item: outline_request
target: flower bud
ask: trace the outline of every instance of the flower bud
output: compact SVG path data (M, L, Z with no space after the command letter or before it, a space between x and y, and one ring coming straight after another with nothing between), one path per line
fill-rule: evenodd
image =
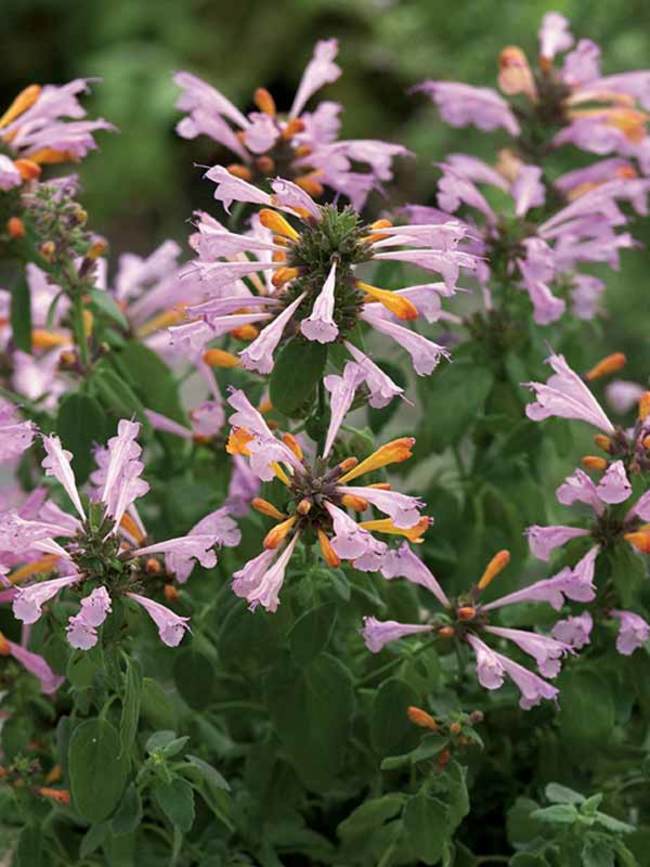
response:
M602 377L618 371L623 368L626 363L626 358L625 354L621 352L617 352L609 355L602 359L585 374L584 378L588 381L593 381Z
M163 591L165 598L168 602L176 602L179 596L178 589L174 585L170 584L165 584Z
M484 719L484 713L479 710L473 710L470 715L470 721L473 725L482 723Z
M450 638L454 637L455 633L455 629L449 625L445 625L447 626L440 627L437 632L438 636L445 638Z
M151 557L146 560L144 570L149 575L156 575L162 573L162 566L159 560L153 557Z
M49 262L52 262L56 253L56 246L54 242L50 240L41 243L39 250L40 254Z
M266 175L270 175L275 173L275 162L271 157L267 156L260 156L256 161L256 166L261 173Z
M260 497L256 497L251 501L251 505L255 510L268 517L272 517L276 520L282 521L287 517L270 502Z
M70 794L68 790L62 789L56 789L48 787L39 787L36 792L43 797L47 798L61 804L66 805L70 804Z
M260 87L255 90L253 99L256 106L259 110L270 117L274 117L277 111L274 99L270 93L266 88Z
M449 732L453 735L458 735L462 731L462 727L460 723L456 721L451 723L449 727Z
M638 418L643 422L650 414L650 391L646 391L640 396L638 404Z
M407 709L407 714L410 721L416 725L423 728L427 728L433 731L438 731L438 725L436 721L429 713L418 707L414 706L409 706Z
M537 100L537 92L533 76L527 59L523 51L518 46L508 46L501 51L499 58L499 65L498 84L503 93L510 95L524 94L533 102Z
M244 165L240 164L231 164L226 167L228 172L235 177L248 182L253 181L253 175L250 169Z
M495 554L485 569L477 585L479 591L485 589L498 574L505 569L510 561L511 556L509 551L504 549Z
M13 216L7 221L6 228L8 234L11 239L16 240L24 237L26 233L25 225L20 217Z
M464 621L470 621L474 619L476 615L476 609L472 606L463 606L457 610L457 615L459 620Z
M607 468L608 464L607 460L599 456L587 455L581 458L581 463L585 468L599 471L603 471Z
M312 506L312 502L307 498L301 499L296 508L296 511L302 516L307 515L311 510Z
M610 451L612 443L611 439L607 436L603 434L598 434L594 436L594 440L595 444L599 446L603 451L608 452Z

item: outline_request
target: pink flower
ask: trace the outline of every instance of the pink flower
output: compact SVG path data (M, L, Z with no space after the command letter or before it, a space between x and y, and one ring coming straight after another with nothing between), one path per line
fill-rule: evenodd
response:
M421 376L430 375L437 366L441 359L450 357L449 350L431 341L419 334L404 327L385 320L368 312L364 312L361 317L376 330L390 337L403 347L410 355L416 373Z
M176 647L183 639L185 632L189 629L188 624L189 618L180 616L161 604L135 593L130 592L125 594L139 604L147 613L156 625L161 641L169 647Z
M95 646L98 640L97 628L102 625L112 609L110 596L106 588L102 586L93 590L88 596L81 600L81 609L78 614L69 618L66 630L69 644L76 649L87 650Z
M593 626L593 620L589 612L585 612L577 616L571 616L564 620L558 621L553 628L552 633L552 637L578 650L590 643L590 637Z
M193 546L175 545L165 550L165 566L167 571L174 574L178 583L185 583L194 568L194 558L198 559L206 569L216 565L216 555L210 548L202 552L201 547L211 540L211 546L220 545L231 547L238 545L241 539L241 534L236 524L229 515L226 507L222 507L201 519L189 532L185 539L189 540L194 537L205 540L198 548L199 556L193 553Z
M642 386L637 383L623 380L615 380L606 387L606 394L608 402L617 413L624 414L634 407L645 390Z
M597 515L601 515L605 507L596 486L589 476L582 469L577 469L556 489L556 496L559 502L567 507L577 502L579 502L589 505Z
M23 453L32 444L36 428L32 422L20 420L13 405L4 399L0 399L0 463L14 459Z
M254 572L257 582L254 587L249 587L245 595L253 611L260 603L268 612L275 612L279 604L279 594L284 582L286 568L298 541L299 535L295 534L275 562L263 571L257 567ZM245 580L251 581L251 573L247 574ZM244 578L239 573L235 573L235 577Z
M544 636L539 634L522 630L489 626L485 626L484 631L513 642L523 651L534 658L541 674L547 677L554 678L559 674L561 666L561 658L571 650L570 646L553 637Z
M64 588L80 581L80 577L77 573L37 583L32 585L18 588L12 606L15 617L26 624L34 623L42 616L42 606L48 601L53 598Z
M563 52L569 49L574 43L574 39L569 30L569 23L564 16L556 12L549 12L544 15L539 33L540 51L540 55L547 60L552 60L558 52Z
M342 376L331 374L324 377L323 382L324 386L330 394L330 420L323 450L323 457L326 458L330 452L345 416L351 407L357 389L364 380L365 375L362 367L354 362L347 362Z
M549 579L541 580L489 603L481 606L482 611L490 611L513 604L532 602L547 602L556 610L560 610L564 604L567 587L571 581L571 569L566 569Z
M390 490L375 489L365 486L339 486L338 491L344 495L350 495L364 499L385 514L390 516L396 527L401 528L409 528L415 526L421 518L420 510L424 507L424 503L416 497Z
M526 533L531 551L536 558L545 561L549 560L552 552L557 548L562 546L572 539L589 535L589 530L581 528L558 525L545 527L534 525L527 529Z
M387 549L385 543L378 541L366 530L359 525L342 510L330 502L326 502L325 506L333 522L334 535L332 539L332 546L340 558L355 561L362 561L367 568L360 567L357 562L356 568L360 568L364 571L373 571L380 567L381 560Z
M241 455L235 454L232 458L232 469L225 506L234 517L241 517L247 513L250 501L259 494L261 483L258 476L250 469L247 462Z
M467 634L467 640L476 654L477 666L477 674L479 681L484 688L491 690L500 688L503 684L506 674L514 681L521 693L520 706L524 709L529 709L538 704L543 699L554 700L558 694L558 690L544 680L508 658L494 651L475 635Z
M72 453L63 449L59 437L55 435L43 436L43 445L47 455L41 463L47 475L55 477L63 487L82 520L86 521L86 515L82 505L76 484L74 473L71 466Z
M331 265L329 273L322 290L315 301L310 317L301 321L301 332L308 340L323 343L329 343L335 340L338 335L339 330L333 319L335 300L334 293L336 282L336 260Z
M603 503L616 504L623 502L628 499L632 492L632 487L627 477L623 463L620 459L609 465L605 473L599 482L596 488L598 496Z
M555 372L546 383L531 382L527 384L535 393L536 401L526 407L526 413L531 420L540 421L553 416L584 421L609 434L614 433L614 428L604 412L583 381L569 366L562 355L552 354L547 361Z
M34 675L39 679L41 686L41 690L44 694L49 695L53 694L62 684L65 680L65 678L56 674L50 667L43 657L26 649L20 645L6 639L4 639L8 647L9 653L29 672Z
M619 653L623 655L629 656L638 648L643 646L650 636L650 625L641 617L633 612L629 611L614 610L610 612L611 616L619 621L619 630L616 644L616 648Z
M289 116L294 117L300 115L306 103L314 93L325 85L336 81L343 71L333 62L338 52L338 43L336 39L320 40L316 45L312 58L306 67L296 92Z
M386 644L411 635L431 632L433 628L431 625L406 624L395 621L380 621L373 617L368 616L363 619L362 635L367 648L373 653L379 653Z
M272 549L264 549L261 553L254 558L246 562L243 567L233 574L232 585L233 592L240 598L247 598L256 591L276 556L276 550Z
M514 136L520 135L520 127L506 101L494 89L474 87L460 83L430 80L421 83L413 90L425 92L437 106L444 121L453 127L463 127L471 124L483 131L491 131L501 127Z
M429 590L445 608L451 608L451 603L438 581L424 563L413 551L405 541L398 549L392 549L386 552L381 565L381 573L386 579L390 580L396 577L402 577Z
M305 293L302 293L269 325L261 331L260 335L244 350L240 354L242 366L249 370L253 370L266 375L272 371L274 362L273 354L281 339L286 326L305 297Z
M365 354L350 342L346 341L344 345L355 361L363 371L365 383L370 392L369 403L373 408L382 408L389 404L394 397L403 395L404 390L399 386L386 374Z

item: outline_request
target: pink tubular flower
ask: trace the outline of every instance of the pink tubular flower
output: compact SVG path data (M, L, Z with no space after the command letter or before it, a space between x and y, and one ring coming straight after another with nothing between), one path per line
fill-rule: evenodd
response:
M15 659L30 673L37 677L41 686L41 692L46 695L50 695L56 692L65 679L54 672L43 657L7 639L0 635L0 654L5 656L10 655Z
M263 181L277 161L286 166L289 176L310 192L319 195L324 186L348 197L356 208L362 208L369 192L392 178L392 162L395 157L409 155L403 146L372 140L339 140L341 105L328 101L322 102L312 111L304 110L308 102L323 86L335 82L342 73L335 61L339 46L335 39L318 41L297 89L291 108L287 115L280 114L270 93L263 88L256 90L254 100L258 110L244 115L221 93L200 79L186 72L178 72L173 79L182 91L176 107L189 114L177 125L177 133L185 138L207 135L236 154L242 163L233 168L238 175L257 182Z
M35 427L31 421L21 421L13 405L4 399L0 399L0 463L14 459L23 453L31 444L34 437Z
M68 641L75 649L88 650L95 646L98 640L97 628L102 625L111 610L111 599L105 587L101 586L92 591L88 596L81 600L81 608L79 613L69 618L66 630Z
M382 561L381 572L386 579L390 580L396 577L402 577L429 590L445 608L451 608L451 603L438 581L424 563L412 550L405 541L399 548L388 551Z
M245 595L252 611L260 604L266 610L272 613L276 611L279 605L279 594L284 582L286 570L299 538L299 533L296 533L275 561L264 571L260 570L256 572L257 581L254 586L249 586ZM246 576L246 580L251 581L250 574ZM235 573L235 581L240 573Z
M589 531L581 528L560 525L544 527L537 525L533 525L527 529L526 533L531 551L536 558L545 561L549 560L552 552L557 548L562 546L572 539L590 535Z
M24 160L37 165L81 160L90 151L97 147L93 135L98 130L114 130L113 126L102 119L91 121L82 120L86 115L76 96L88 90L88 80L76 79L62 86L46 85L30 85L19 94L0 119L0 139L14 160L23 161L16 163L5 156L0 164L0 189L5 190L22 183L24 175Z
M398 323L416 319L420 313L430 322L441 317L439 294L452 295L461 269L475 269L477 257L458 248L466 229L452 217L444 223L392 226L387 219L364 225L356 213L333 205L319 206L304 190L280 177L271 182L272 193L265 193L217 165L206 175L216 183L215 197L228 207L235 200L264 206L253 219L251 230L238 235L202 214L191 243L198 255L189 272L211 289L211 297L199 304L189 305L186 312L190 321L170 328L173 346L193 359L211 341L229 333L242 340L242 327L252 329L253 342L238 354L243 367L266 375L273 369L275 350L290 337L326 344L342 342L363 367L375 406L401 390L359 351L353 353L348 339L361 320L409 351L418 374L429 375L441 358L449 356L446 349ZM442 275L444 283L422 283L394 291L385 290L357 277L359 265L399 260Z
M395 621L380 621L373 617L368 616L363 619L362 635L367 648L374 654L380 652L386 644L411 635L431 632L433 627L429 625L406 624Z
M195 556L205 568L210 568L216 564L216 555L212 549L216 545L231 547L238 545L241 539L241 534L235 522L229 515L227 507L222 507L203 518L194 526L184 538L186 542L195 538L204 540L196 552L192 545L181 544L166 548L165 552L165 565L168 572L174 574L178 583L185 583L193 570ZM207 542L210 546L204 551L200 550ZM171 540L177 542L184 540Z
M332 520L333 534L331 544L336 554L342 559L354 561L357 569L362 567L362 571L374 571L378 569L387 550L386 544L377 540L370 533L351 518L342 509L326 501L325 506Z
M503 684L506 674L514 681L521 693L520 706L524 709L529 709L538 704L542 699L553 700L557 697L559 691L544 680L508 658L494 651L475 635L469 634L467 640L476 655L477 665L477 673L479 681L484 688L491 690L500 688Z
M429 80L421 83L413 90L424 92L436 105L444 121L454 127L473 125L483 131L491 131L502 127L513 136L519 135L520 128L515 116L504 99L494 89L467 85L461 83Z
M165 606L141 595L130 592L125 594L139 604L146 612L156 625L161 641L169 647L175 647L179 645L189 628L188 624L189 618L177 615Z
M486 626L484 631L513 642L523 651L534 658L541 674L546 677L554 678L560 673L562 657L571 651L571 647L553 637L544 636L539 634L522 630L490 626Z
M591 632L593 628L593 620L589 612L583 612L581 615L569 617L556 623L551 633L552 637L559 641L572 647L573 649L578 650L590 643Z
M547 361L555 371L546 384L531 382L527 384L535 393L536 401L526 407L526 416L535 421L539 421L552 417L558 417L584 421L607 434L614 433L614 427L581 378L571 369L562 355L552 354Z
M540 56L549 61L553 60L557 53L566 51L573 45L574 40L569 30L569 24L566 18L560 14L555 12L549 12L544 15L539 33L540 51Z
M647 641L650 636L650 625L641 617L633 612L629 611L614 610L609 613L612 617L619 621L619 630L616 643L616 648L619 653L623 655L629 656L638 648L643 646Z
M18 588L12 606L15 617L26 624L34 623L42 616L42 606L48 601L53 598L64 588L80 581L80 577L77 573Z
M323 457L328 457L344 418L351 406L358 386L365 380L365 374L363 368L356 363L348 362L345 366L342 376L331 374L324 377L323 382L324 386L330 394L330 420L323 450Z

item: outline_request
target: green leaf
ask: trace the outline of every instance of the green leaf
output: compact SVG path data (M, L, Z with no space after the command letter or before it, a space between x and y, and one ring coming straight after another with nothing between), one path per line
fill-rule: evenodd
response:
M108 825L105 823L98 823L91 826L81 840L79 853L81 858L86 858L99 848L106 837L108 830Z
M141 713L146 720L153 728L170 729L176 725L176 713L168 695L160 684L152 678L143 678L141 701Z
M205 655L191 648L187 648L176 653L173 669L175 683L179 693L189 706L195 709L205 708L212 700L216 684L215 663Z
M103 290L91 289L89 294L91 301L90 308L95 308L94 313L98 312L102 313L122 328L128 330L129 324L126 318L109 293Z
M68 766L73 804L82 817L91 822L101 822L111 814L120 799L126 782L127 764L124 760L119 758L120 750L120 741L118 733L112 724L104 719L99 718L85 720L74 731L70 740Z
M211 765L199 757L189 754L185 757L194 767L199 773L202 778L210 788L216 791L229 791L230 787L228 783L222 775Z
M172 372L156 353L143 344L133 341L126 344L124 348L112 356L113 363L120 374L133 388L145 407L161 413L181 423L186 422L186 415L181 405L176 381Z
M388 820L393 818L400 813L406 800L406 795L399 793L390 793L378 798L368 800L355 809L337 828L338 836L346 843L352 842L356 838L361 838L368 834L371 834Z
M43 836L40 828L35 826L24 826L20 832L15 852L14 857L11 863L13 867L41 867L43 864Z
M57 417L56 428L64 446L73 453L72 466L79 484L85 482L94 466L92 450L95 444L104 444L110 432L110 428L105 412L97 400L85 394L73 393L65 396L60 403Z
M419 696L409 684L397 678L390 678L381 684L374 698L370 715L370 740L375 751L382 756L399 754L410 751L418 741L421 733L409 720L407 710L409 706L418 704Z
M614 698L609 684L605 678L593 671L586 669L568 669L561 677L558 684L561 690L562 700L560 712L558 719L562 736L574 745L588 748L595 743L602 746L608 742L611 736L615 721L615 711Z
M129 384L106 362L101 362L96 365L94 373L90 381L97 398L106 409L111 411L115 417L122 418L134 416L144 425L148 425L144 411L144 406Z
M11 293L10 314L10 319L13 341L17 349L30 353L32 349L32 326L30 289L23 271L13 286Z
M615 867L615 854L613 850L601 836L597 838L588 838L583 847L581 854L582 867Z
M478 366L470 359L459 359L444 367L433 376L418 382L418 389L424 409L423 421L418 434L417 447L420 454L427 454L431 451L441 451L458 440L476 418L480 415L493 383L493 375L490 369L485 366Z
M123 754L128 754L134 743L138 727L142 694L142 676L140 666L137 660L127 658L127 665L125 675L125 692L120 721L120 735Z
M152 788L152 795L171 823L184 833L188 832L192 827L195 815L194 804L194 793L190 784L181 778L177 778L169 782L157 781Z
M635 830L634 826L621 821L601 812L595 812L595 821L602 826L615 833L631 833Z
M336 621L336 605L332 603L326 603L312 609L304 614L296 621L289 634L289 644L292 655L296 663L300 665L305 665L312 661L328 644Z
M557 783L549 783L545 789L545 794L547 799L554 803L581 804L585 802L584 796L577 792L569 788Z
M548 867L549 862L541 855L529 853L517 853L509 862L510 867Z
M578 812L574 806L569 804L557 804L544 808L538 809L531 814L531 818L547 823L554 824L573 824L577 821L579 816Z
M176 732L172 730L161 730L153 733L147 740L145 745L145 749L147 753L151 754L160 750L177 739Z
M330 786L342 764L350 732L350 723L354 707L354 696L350 672L339 660L327 654L321 654L308 665L299 669L289 662L273 670L267 678L266 698L275 730L283 744L297 773L308 788L319 791Z
M119 806L112 819L111 826L111 832L116 835L128 834L136 830L142 819L143 812L142 801L139 793L134 783L131 783L125 791Z
M314 341L308 341L301 337L294 337L286 343L276 358L269 386L269 395L274 408L285 415L292 416L302 407L314 399L317 384L322 378L327 358L327 346Z
M83 651L79 650L70 654L66 668L66 675L72 686L79 690L85 689L91 686L96 672L99 670L101 663L101 653L95 653L92 651Z
M444 845L448 839L447 828L447 809L444 803L421 792L408 801L403 816L405 835L410 847L416 856L426 864L432 865L437 863L442 856Z

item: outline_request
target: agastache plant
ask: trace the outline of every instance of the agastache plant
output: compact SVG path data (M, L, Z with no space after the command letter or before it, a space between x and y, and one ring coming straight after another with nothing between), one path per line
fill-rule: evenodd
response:
M575 38L562 14L543 16L535 63L516 45L502 48L495 88L433 79L417 85L452 127L467 128L467 153L426 153L430 185L404 193L394 181L397 157L415 157L403 144L344 137L339 102L315 100L326 85L337 96L337 39L320 39L288 104L259 87L249 112L193 73L176 72L180 138L208 137L217 148L195 176L215 198L214 209L193 211L188 244L159 237L151 248L112 251L83 206L82 185L65 167L86 157L110 123L87 119L79 98L90 79L23 89L0 122L0 329L0 817L15 865L145 865L297 864L396 867L400 865L643 865L650 823L645 795L649 714L650 390L628 344L609 346L608 276L639 253L648 196L648 71L602 75L598 46ZM602 384L631 362L630 378Z

